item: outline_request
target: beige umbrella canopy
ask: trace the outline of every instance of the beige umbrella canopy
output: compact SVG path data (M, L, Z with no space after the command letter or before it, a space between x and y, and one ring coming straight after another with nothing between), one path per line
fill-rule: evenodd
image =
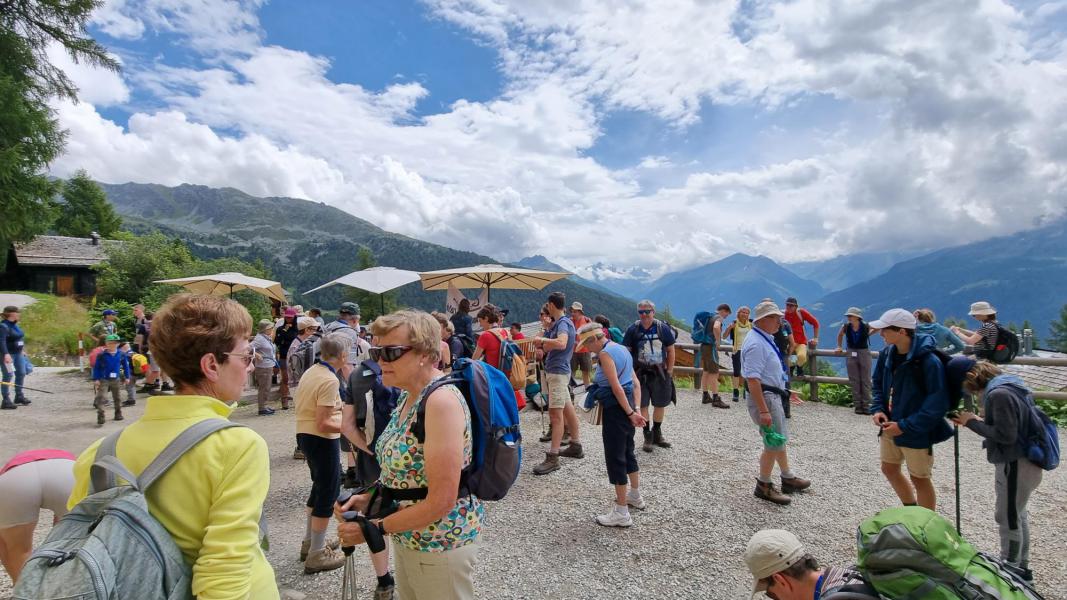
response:
M424 272L419 274L424 291L448 290L449 284L461 289L466 289L486 287L490 292L493 288L501 289L540 290L555 281L568 277L572 273L517 268L494 264Z
M285 293L279 282L249 276L239 273L227 272L218 274L154 281L154 283L177 285L183 287L190 292L212 295L228 295L232 297L233 293L242 290L248 290L281 302L286 302Z

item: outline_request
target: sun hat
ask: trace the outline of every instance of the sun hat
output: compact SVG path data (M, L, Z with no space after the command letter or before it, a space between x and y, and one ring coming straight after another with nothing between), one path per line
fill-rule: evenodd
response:
M744 553L744 560L750 572L754 576L753 595L766 591L768 586L761 580L787 569L801 560L806 554L802 544L795 535L788 531L776 529L760 530L751 537Z
M753 317L753 321L758 321L765 317L773 315L781 316L784 314L773 301L764 301L757 305Z
M102 316L113 316L118 315L116 311L112 309L106 309L102 312Z
M887 311L877 320L869 323L869 326L874 329L883 329L889 327L895 327L914 330L917 324L917 320L911 312L901 308L895 308Z
M578 334L577 339L576 346L581 346L588 341L597 337L597 334L604 335L603 327L596 327L598 328L593 328Z
M967 356L955 356L945 365L946 380L948 387L947 391L949 398L949 407L958 407L963 394L962 387L967 373L976 365L976 360Z
M287 307L284 311L284 313L283 313L285 317L295 317L297 316L297 312L295 308L293 307Z
M361 315L361 311L360 307L357 303L351 302L345 302L340 305L339 312L340 314Z
M120 342L121 340L120 336L116 334L108 334L105 338L105 342Z
M989 302L983 301L979 301L971 304L969 314L970 316L989 315L996 314L996 310Z
M312 317L302 316L297 319L297 330L303 330L310 327L318 327L319 325L318 321Z
M580 302L574 301L571 306L571 310L575 310L580 312L584 312L583 304Z
M263 319L258 322L257 329L260 333L261 332L267 331L273 328L274 324L272 320L267 319Z
M861 309L857 307L851 307L847 309L845 315L846 317L850 316L854 316L858 318L862 318L863 314Z

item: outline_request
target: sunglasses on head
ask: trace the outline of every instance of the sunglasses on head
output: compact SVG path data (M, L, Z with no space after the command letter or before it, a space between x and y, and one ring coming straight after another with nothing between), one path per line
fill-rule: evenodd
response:
M652 313L653 311L650 309L640 309L636 312L640 315L647 315Z
M389 363L395 361L414 348L412 346L404 345L391 345L389 346L374 346L369 349L369 355L372 360L382 363Z

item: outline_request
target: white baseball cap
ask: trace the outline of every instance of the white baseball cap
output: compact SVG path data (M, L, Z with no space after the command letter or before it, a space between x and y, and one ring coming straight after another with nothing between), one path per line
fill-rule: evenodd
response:
M766 591L767 586L762 580L787 569L802 559L806 554L802 544L795 535L788 531L776 529L760 530L751 537L744 553L744 560L750 572L754 576L753 595Z
M573 302L570 308L575 311L584 312L583 304L580 302L575 301L577 302Z
M889 327L895 327L914 330L917 324L915 316L910 312L901 308L894 308L883 313L879 319L869 323L870 327L876 329L883 329Z

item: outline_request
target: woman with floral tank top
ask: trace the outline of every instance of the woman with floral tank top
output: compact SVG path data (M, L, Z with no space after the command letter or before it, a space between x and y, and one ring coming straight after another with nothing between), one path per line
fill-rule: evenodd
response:
M382 384L402 389L397 408L383 431L375 449L382 471L380 482L383 486L396 489L427 488L427 496L424 500L402 502L400 510L374 523L382 532L391 536L395 547L396 591L400 600L450 599L472 599L474 595L474 568L484 512L481 501L470 495L459 496L460 474L472 458L472 438L470 416L466 402L457 388L445 384L426 396L423 390L444 374L438 369L440 326L433 317L421 311L403 310L378 318L370 328L377 341L370 354L382 368ZM344 522L337 529L344 545L364 543L359 525ZM425 402L424 442L419 442L412 430L419 407ZM365 510L369 499L368 494L355 497L339 510Z

